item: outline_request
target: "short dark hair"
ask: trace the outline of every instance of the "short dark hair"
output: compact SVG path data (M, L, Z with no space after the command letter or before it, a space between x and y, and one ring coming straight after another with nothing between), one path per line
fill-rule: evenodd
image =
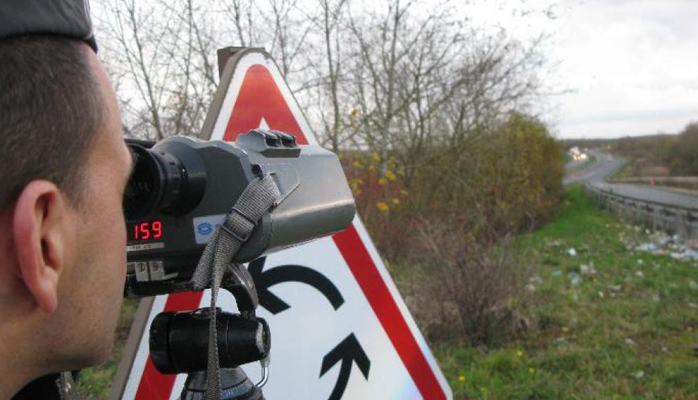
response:
M82 198L85 165L89 151L102 125L104 104L102 91L87 57L88 48L79 41L67 38L47 36L30 36L0 40L0 163L0 210L4 209L17 198L28 183L36 179L45 179L51 181L64 191L72 202L79 203Z

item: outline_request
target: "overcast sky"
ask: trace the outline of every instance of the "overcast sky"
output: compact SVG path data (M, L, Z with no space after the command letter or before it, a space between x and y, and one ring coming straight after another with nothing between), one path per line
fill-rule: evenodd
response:
M556 106L549 112L549 118L556 126L557 136L561 138L580 137L609 137L678 132L691 121L698 121L698 0L560 0L554 10L558 18L549 23L554 36L546 51L552 61L558 60L555 74L557 83L570 89L569 93L551 98L551 103Z

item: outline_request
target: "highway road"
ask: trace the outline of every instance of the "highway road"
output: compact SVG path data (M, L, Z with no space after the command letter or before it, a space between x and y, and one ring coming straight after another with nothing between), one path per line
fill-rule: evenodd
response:
M625 161L621 158L594 150L590 150L589 153L597 160L592 164L585 168L576 170L566 175L563 180L563 184L566 185L574 183L593 182L602 182L608 177L620 169L624 165Z
M566 174L570 174L575 171L579 169L586 164L589 160L585 159L583 160L575 160L568 162L565 166L565 168Z
M596 162L588 167L581 170L574 171L566 176L563 181L565 185L576 183L588 183L605 190L630 198L686 208L694 209L698 209L698 196L660 188L639 185L623 184L614 184L605 182L606 179L621 168L625 164L622 158L598 151L589 151L592 155L596 157Z

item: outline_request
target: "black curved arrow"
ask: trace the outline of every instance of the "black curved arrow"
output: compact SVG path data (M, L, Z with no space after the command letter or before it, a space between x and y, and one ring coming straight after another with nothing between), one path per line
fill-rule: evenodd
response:
M249 263L248 269L254 280L259 295L260 305L275 315L291 307L288 304L269 291L270 287L282 282L297 282L304 283L313 287L323 294L336 310L344 303L344 298L334 284L326 277L322 274L310 268L297 265L284 265L273 268L263 272L264 263L266 258L262 257Z
M340 400L345 392L351 372L352 367L352 363L356 363L357 366L367 380L371 364L369 359L354 334L351 334L325 356L321 367L320 378L336 364L341 361L342 363L337 382L328 400Z

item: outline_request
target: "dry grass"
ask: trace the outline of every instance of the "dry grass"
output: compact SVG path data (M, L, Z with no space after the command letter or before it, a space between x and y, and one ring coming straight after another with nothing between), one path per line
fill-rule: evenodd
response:
M495 242L476 238L458 230L446 226L425 223L422 230L423 255L417 265L401 275L401 284L412 310L428 338L434 342L466 342L472 346L490 345L504 341L521 326L511 307L511 300L521 289L517 283L526 270L515 263L508 246L509 239L505 237Z

